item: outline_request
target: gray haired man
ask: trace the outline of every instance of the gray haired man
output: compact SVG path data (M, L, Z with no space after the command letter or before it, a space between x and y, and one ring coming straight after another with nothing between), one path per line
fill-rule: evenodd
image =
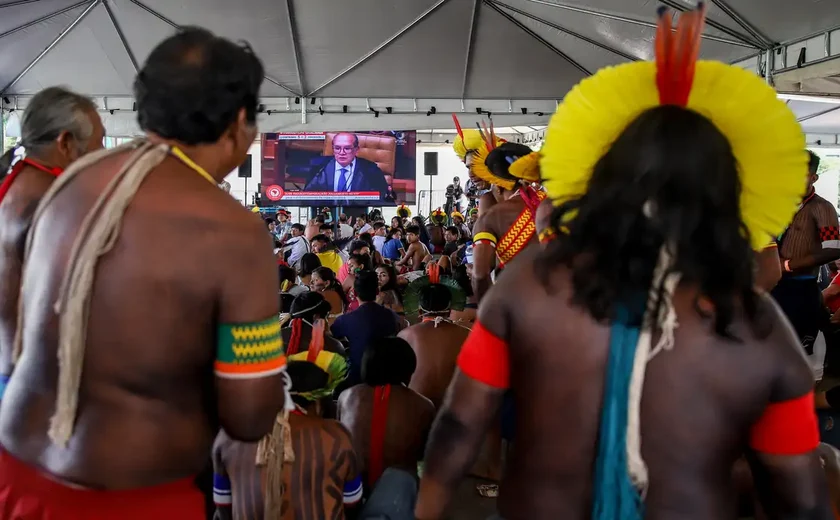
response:
M12 369L11 355L17 320L17 309L25 241L34 214L39 202L57 176L74 161L86 153L102 148L104 129L95 105L90 99L60 87L50 87L36 94L26 108L21 121L21 142L0 158L0 271L0 399Z

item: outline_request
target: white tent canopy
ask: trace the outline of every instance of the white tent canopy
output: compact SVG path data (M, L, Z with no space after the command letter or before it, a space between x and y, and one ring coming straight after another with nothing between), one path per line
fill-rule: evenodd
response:
M449 112L463 113L464 125L473 126L478 112L491 112L498 127L543 125L572 85L603 66L651 58L656 6L645 0L237 0L0 0L0 109L22 110L33 93L51 85L64 85L94 97L102 110L109 135L130 135L136 132L131 85L137 69L157 43L183 25L200 25L228 38L248 41L265 64L266 76L262 94L265 111L259 119L262 131L295 130L452 128ZM733 63L764 73L767 62L773 75L799 73L811 66L823 67L840 52L840 37L830 37L840 24L840 8L827 0L711 0L702 56ZM815 115L840 105L791 101L809 132L840 135L840 110ZM786 76L786 89L799 93L821 83ZM659 0L678 11L692 7L690 0Z

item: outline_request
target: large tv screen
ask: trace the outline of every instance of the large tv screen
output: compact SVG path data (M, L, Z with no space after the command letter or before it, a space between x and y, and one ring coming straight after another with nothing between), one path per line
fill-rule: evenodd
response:
M261 198L263 206L393 206L415 203L416 175L416 131L370 131L366 132L287 133L267 133L262 136Z

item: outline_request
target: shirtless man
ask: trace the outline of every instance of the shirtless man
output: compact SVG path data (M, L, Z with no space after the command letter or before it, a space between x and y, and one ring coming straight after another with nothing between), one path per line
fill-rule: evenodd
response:
M814 343L825 315L817 279L820 267L840 258L840 232L837 212L832 204L815 193L814 184L818 179L819 157L809 151L809 174L806 194L794 219L778 241L780 264L784 274L771 293L795 328L805 352L812 355Z
M350 434L338 421L320 418L317 403L328 383L328 374L313 363L302 361L289 361L288 371L292 384L291 392L296 408L289 415L291 449L295 461L283 461L282 457L257 463L261 443L246 443L234 441L223 431L219 434L213 447L214 483L214 499L216 503L216 520L241 520L271 518L278 520L344 520L346 508L353 508L361 500L363 486ZM280 501L280 516L266 515L267 492L275 492ZM286 445L271 446L282 454ZM280 489L268 488L273 485Z
M469 329L456 324L447 319L451 311L460 309L453 309L452 286L462 292L454 279L449 286L438 283L430 283L419 290L419 304L422 322L401 331L397 336L408 342L416 355L417 365L409 387L432 401L436 408L442 405L444 396L455 371L457 358L461 348L470 333ZM407 308L406 313L413 313L419 309ZM413 304L413 298L407 298L406 305ZM425 283L424 279L412 283Z
M36 94L26 108L21 123L22 143L8 151L0 161L0 278L0 400L12 371L12 346L17 324L17 315L25 240L37 205L56 177L72 162L85 154L102 148L104 129L94 103L89 99L59 87L50 87ZM25 150L25 157L9 169L16 153Z
M505 143L491 151L487 156L484 167L496 180L494 187L500 201L487 211L481 211L481 215L473 228L474 248L473 246L474 262L472 279L474 293L480 302L492 284L491 275L497 259L501 267L507 265L526 247L538 241L535 224L535 218L538 205L545 197L543 192L535 190L527 185L538 177L520 180L510 174L509 169L511 162L529 155L533 151L525 145L510 143Z
M415 370L416 362L414 353L404 340L392 337L374 340L364 353L362 364L362 383L344 391L339 398L339 419L351 432L356 452L359 457L360 472L365 476L366 490L370 493L384 471L389 468L400 469L416 477L418 461L422 460L427 435L435 415L435 408L429 400L407 387Z
M421 271L423 268L423 262L430 254L429 250L420 240L420 231L419 227L413 225L406 228L406 236L409 246L405 256L395 264L398 268L410 264L411 271Z
M204 500L193 484L193 477L205 468L219 425L233 438L254 442L270 431L284 404L284 360L278 320L277 266L263 221L216 187L243 160L256 135L257 94L264 74L261 63L249 50L202 29L186 28L159 44L150 54L135 83L138 117L147 138L110 151L90 154L69 167L46 194L32 223L23 278L20 356L0 410L0 518L118 518L125 520L156 518L205 519ZM247 352L245 335L261 341L261 353ZM100 202L105 206L92 217L93 229L83 229L82 223ZM111 181L122 181L112 194L104 189ZM125 294L132 294L133 305L125 306ZM131 203L125 214L116 202Z
M319 319L327 319L330 313L330 305L321 293L313 292L306 292L295 297L292 303L289 318L283 325L281 332L287 355L291 355L301 351L308 345L312 337L312 324ZM346 356L345 348L340 341L327 334L324 339L325 343L325 350Z
M609 103L573 88L554 117L542 153L543 174L556 199L567 201L552 214L552 224L566 223L575 210L568 236L524 251L479 304L479 317L459 357L459 366L430 437L416 515L419 520L442 519L458 483L476 453L487 427L495 420L506 388L513 389L517 408L516 436L497 503L500 516L509 519L643 518L637 506L643 502L645 518L690 520L736 518L731 472L736 459L747 450L763 504L779 518L832 518L826 486L816 451L819 441L813 406L813 375L786 320L768 297L755 291L751 244L743 232L746 220L750 234L773 236L778 230L758 225L739 209L741 182L746 192L770 176L780 199L792 193L791 184L774 182L795 175L802 153L792 146L779 159L779 170L759 173L756 163L734 156L727 137L704 116L675 104L623 112L632 116L613 143L600 141L597 127L570 143L556 130L574 128L593 111L592 120L608 121L613 111ZM775 92L757 78L748 78L755 98L765 100L762 110L772 111L780 136L800 135L795 117L775 99ZM725 79L744 76L722 65L702 69L704 85L717 84L707 96L721 96L729 87ZM753 151L765 149L767 133L753 123L753 129L741 128L739 145ZM593 91L619 92L618 76L609 69L586 80ZM562 175L581 175L589 192L576 192L559 182ZM545 165L572 164L577 158L580 171L545 169ZM656 312L641 326L647 296ZM650 72L639 63L624 71ZM671 256L663 244L680 243ZM658 88L650 74L645 88ZM685 42L688 36L678 33L672 41ZM753 173L738 179L742 167ZM662 23L672 20L665 10ZM583 162L587 155L597 166Z
M426 229L429 235L430 244L432 245L434 254L440 254L442 251L445 244L444 232L447 219L447 215L442 210L438 209L431 213L428 223L426 225Z

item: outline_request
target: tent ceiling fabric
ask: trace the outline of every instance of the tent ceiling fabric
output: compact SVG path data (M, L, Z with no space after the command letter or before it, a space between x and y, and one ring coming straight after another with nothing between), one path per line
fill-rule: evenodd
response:
M334 127L369 116L367 107L384 100L419 100L400 115L394 101L394 114L355 125L376 128L393 128L396 121L426 127L442 124L440 115L420 123L431 105L440 110L471 111L498 101L493 109L506 108L505 126L545 123L552 104L587 74L605 66L652 58L657 3L646 0L359 0L349 1L319 0L0 0L0 90L6 95L28 96L47 86L61 84L95 97L124 98L129 108L135 64L141 65L156 44L182 25L200 25L230 39L247 41L264 62L267 79L261 93L266 103L282 106L295 96L319 98L315 105L285 107L287 118L269 117L274 129ZM789 40L840 26L840 10L830 0L711 0L702 57L735 63ZM694 0L659 0L678 10L693 7ZM341 114L341 106L361 107L358 113ZM536 108L524 100L545 100L544 106ZM526 116L513 112L527 106L533 111ZM299 111L309 110L309 119ZM327 112L318 115L319 105Z

